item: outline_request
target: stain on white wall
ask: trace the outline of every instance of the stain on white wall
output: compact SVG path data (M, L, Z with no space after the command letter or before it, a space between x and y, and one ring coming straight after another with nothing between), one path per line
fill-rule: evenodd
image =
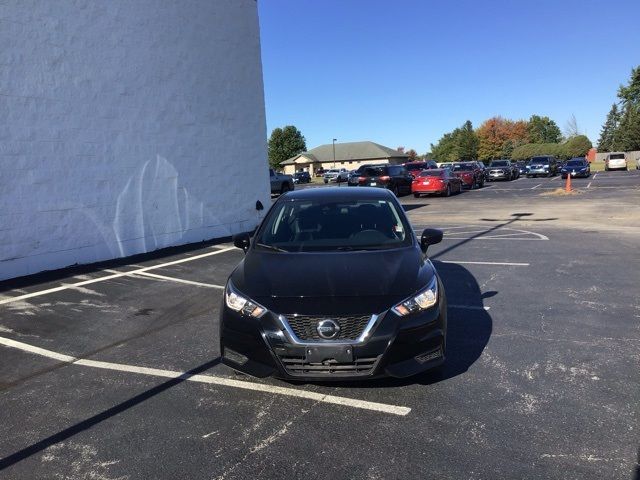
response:
M265 115L256 0L83 0L11 0L0 2L0 270L0 279L156 250L160 248L218 238L254 228L265 214L255 210L256 200L269 205Z

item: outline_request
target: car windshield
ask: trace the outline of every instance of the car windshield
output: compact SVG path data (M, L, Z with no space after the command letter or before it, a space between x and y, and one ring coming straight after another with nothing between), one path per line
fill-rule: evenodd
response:
M508 166L508 162L506 161L494 161L489 165L492 167L504 167Z
M584 165L584 161L580 160L569 160L566 165L569 166L582 166Z
M427 170L421 172L420 177L428 177L426 176L433 177L438 177L442 176L443 172L442 170Z
M549 164L549 159L545 157L534 157L533 159L532 157L531 163L538 164Z
M454 164L453 169L453 171L470 171L474 170L474 166L470 164Z
M382 250L412 245L412 238L410 226L404 215L391 200L363 199L338 201L337 200L297 200L277 203L270 212L263 226L258 233L255 242L256 248L291 252L324 251Z

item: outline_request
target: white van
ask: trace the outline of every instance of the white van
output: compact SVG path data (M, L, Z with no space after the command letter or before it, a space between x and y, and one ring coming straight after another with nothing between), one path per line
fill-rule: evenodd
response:
M627 164L626 154L623 152L612 152L607 154L605 161L605 171L616 169L622 169L626 171L628 169Z

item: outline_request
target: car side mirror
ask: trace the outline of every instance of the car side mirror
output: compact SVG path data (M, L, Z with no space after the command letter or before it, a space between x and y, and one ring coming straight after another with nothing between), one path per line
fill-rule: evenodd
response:
M245 233L238 234L233 236L232 238L234 246L241 249L246 253L250 245L250 238L249 234L245 232Z
M441 242L443 238L443 233L441 230L428 228L423 231L421 238L421 243L420 241L422 252L426 253L429 246L437 244Z

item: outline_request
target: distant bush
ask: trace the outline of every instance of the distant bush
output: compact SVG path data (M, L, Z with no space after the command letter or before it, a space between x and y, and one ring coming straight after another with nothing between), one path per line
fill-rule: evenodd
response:
M569 139L564 143L532 143L519 146L514 149L511 156L513 160L527 160L535 156L551 155L561 159L568 159L568 158L585 156L592 145L588 138L582 134Z

